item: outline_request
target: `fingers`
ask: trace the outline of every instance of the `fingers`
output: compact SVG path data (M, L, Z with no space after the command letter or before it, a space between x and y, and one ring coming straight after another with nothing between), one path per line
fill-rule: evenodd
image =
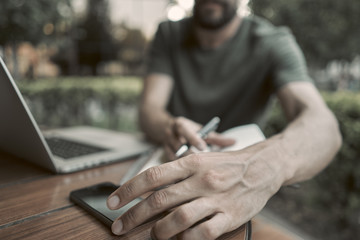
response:
M182 144L186 143L186 139L182 137L179 135L178 134L175 127L175 121L174 124L168 127L165 132L166 134L166 142L164 142L164 145L168 147L171 152L175 152Z
M164 151L168 161L172 161L176 159L175 152L169 145L164 145Z
M166 142L164 142L165 150L167 157L171 160L176 159L175 153L183 144L188 143L198 149L202 151L206 149L207 145L205 141L201 138L197 132L201 127L201 125L183 117L176 117L172 123L172 125L167 127L166 134Z
M123 234L145 222L147 220L159 214L164 212L169 209L176 207L176 206L188 201L193 197L191 196L192 192L186 190L186 184L182 183L178 186L174 187L174 185L154 192L149 196L135 206L130 209L119 218L115 220L113 224L112 229L115 234L119 235Z
M178 118L175 118L174 121L173 121L165 128L166 140L164 143L164 147L166 155L170 161L176 159L175 154L175 153L180 147L182 145L186 143L186 139L178 133L177 126L176 122Z
M235 229L236 227L224 213L220 212L215 212L207 207L203 208L202 205L189 206L191 204L184 205L176 210L160 221L157 222L151 233L154 238L158 240L169 239L174 236L178 236L178 239L216 239L222 235ZM196 207L195 214L192 211L194 206Z
M164 218L157 222L153 229L153 235L155 235L157 239L161 240L162 239L168 239L184 231L200 221L212 215L216 212L216 209L213 209L206 198L198 198L177 208L174 210Z
M229 189L229 184L224 179L223 171L218 172L214 172L218 167L210 162L219 163L218 159L222 158L225 153L220 153L213 155L209 159L209 154L204 153L202 154L194 154L175 161L151 168L140 174L128 182L112 193L108 200L108 206L112 209L116 209L123 206L135 198L151 191L158 189L145 199L133 207L117 219L112 226L112 230L114 234L120 235L125 233L160 213L173 209L167 216L163 216L154 227L154 235L160 239L167 239L175 235L185 236L185 239L213 239L235 226L237 221L231 214L236 208L231 196L225 189ZM223 197L227 198L230 204L221 204ZM240 193L236 192L236 199L238 198ZM233 168L231 165L231 173L233 173ZM159 190L160 186L161 187L168 186ZM242 216L240 214L239 219L241 220ZM203 157L208 155L208 159Z
M159 187L164 186L168 186L168 187L155 191L146 199L142 201L122 215L118 220L114 221L112 227L113 233L118 234L116 235L122 234L139 225L148 219L158 214L174 207L192 200L200 193L194 190L194 184L192 178L196 164L200 161L195 157L189 157L148 169L120 187L113 193L109 197L107 202L109 209L116 209L121 207L128 203L133 199Z
M236 142L235 139L231 138L225 137L219 133L213 132L207 136L206 141L208 144L215 145L221 147L225 147L233 145Z
M125 205L135 198L140 196L157 188L168 185L172 184L181 180L187 178L191 175L190 171L183 168L178 162L174 161L150 168L136 176L132 179L121 186L114 192L110 195L108 199L107 204L110 209L117 209Z
M190 145L194 146L198 149L201 150L205 150L207 145L205 141L197 134L198 131L201 127L201 125L190 120L182 117L180 117L176 119L174 124L174 128L178 135L183 137Z
M217 213L211 218L210 219L191 228L190 228L181 234L182 235L182 239L215 239L222 235L223 234L232 230L234 230L233 224L231 222L226 216L224 213Z

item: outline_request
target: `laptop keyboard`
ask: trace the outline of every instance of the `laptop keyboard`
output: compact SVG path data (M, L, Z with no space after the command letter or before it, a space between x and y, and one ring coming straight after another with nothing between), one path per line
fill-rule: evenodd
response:
M106 150L108 149L93 146L73 141L61 138L55 137L49 137L51 138L46 138L46 141L50 149L53 154L60 157L64 159L69 159L82 156L96 153L101 152Z

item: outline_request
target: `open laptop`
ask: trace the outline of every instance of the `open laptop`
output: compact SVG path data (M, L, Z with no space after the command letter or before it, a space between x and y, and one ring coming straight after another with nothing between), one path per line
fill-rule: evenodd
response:
M96 166L107 163L128 159L139 155L149 150L153 147L144 141L141 136L90 127L73 127L61 129L57 129L45 132L41 132L4 62L0 56L0 149L28 161L57 173L66 173L80 170Z

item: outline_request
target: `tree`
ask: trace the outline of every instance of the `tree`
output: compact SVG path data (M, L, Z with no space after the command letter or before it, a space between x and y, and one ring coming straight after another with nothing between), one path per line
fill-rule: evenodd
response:
M77 30L81 32L80 38L78 40L78 49L79 63L82 65L89 66L91 75L97 75L97 70L98 64L105 61L111 60L116 58L116 52L113 38L111 32L111 22L108 16L108 0L88 0L87 11L85 20L80 24Z
M360 1L356 0L319 0L315 1L311 0L252 0L252 9L255 14L266 18L276 25L286 25L290 27L304 52L309 63L316 66L322 66L334 59L343 59L350 60L360 53L360 44L358 43L360 38L359 24L360 20Z
M70 3L66 0L1 0L0 5L0 45L5 46L9 45L13 48L14 68L14 74L17 75L17 69L16 50L19 43L26 41L36 44L52 36L55 31L56 24L65 17L64 12L60 13L59 9L63 10L67 7L70 8Z

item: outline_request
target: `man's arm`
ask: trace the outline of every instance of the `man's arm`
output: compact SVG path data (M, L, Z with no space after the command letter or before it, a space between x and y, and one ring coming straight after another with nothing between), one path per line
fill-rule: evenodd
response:
M237 228L259 213L269 199L284 185L290 184L310 178L323 169L333 158L340 146L341 139L337 123L333 115L326 106L317 91L311 83L290 83L279 89L278 96L287 115L292 121L283 132L264 141L239 151L232 152L192 154L181 159L148 169L123 185L109 197L108 205L112 210L123 206L135 198L150 191L154 191L151 195L117 219L111 228L115 234L123 234L127 232L157 214L171 209L171 212L157 222L153 229L153 233L159 239L166 239L179 234L185 239L214 239L223 234ZM158 188L166 185L166 188Z
M140 105L139 110L139 121L141 130L145 133L147 137L153 141L160 143L164 142L166 138L166 131L170 128L173 123L173 118L166 110L166 106L168 103L173 86L173 79L169 75L163 74L158 74L154 73L146 76L144 80L144 88L142 93Z
M173 117L166 109L171 93L174 84L171 76L165 74L155 73L146 76L145 79L139 111L139 118L140 126L142 130L150 140L162 144L169 159L173 160L175 157L174 153L184 143L189 142L196 146L201 150L206 147L205 142L200 137L194 134L202 126L188 119L181 117Z
M142 130L150 140L164 145L165 151L169 159L176 159L174 154L181 145L187 142L201 150L207 149L206 143L222 146L228 146L234 143L233 139L226 138L216 133L210 133L205 141L199 137L196 133L201 127L201 125L186 118L182 117L173 117L166 109L171 93L173 86L173 80L171 76L164 74L154 73L146 76L144 80L144 88L142 94L139 111L139 122Z
M310 178L327 166L339 149L342 141L337 122L333 114L327 107L319 93L311 83L305 82L296 82L287 84L278 91L277 95L279 99L287 118L291 121L287 128L281 133L275 137L281 150L287 158L293 172L291 173L292 177L283 184L289 184L305 180Z

